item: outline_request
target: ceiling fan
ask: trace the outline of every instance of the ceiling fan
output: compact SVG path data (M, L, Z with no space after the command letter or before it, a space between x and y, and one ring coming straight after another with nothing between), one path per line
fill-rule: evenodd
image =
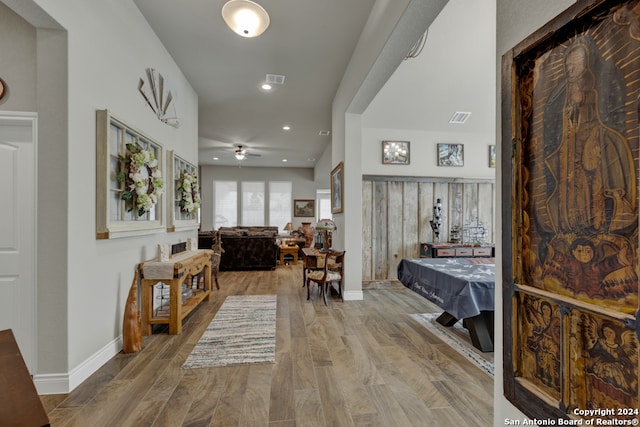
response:
M237 160L243 160L249 157L261 157L261 155L259 154L252 153L248 152L246 147L242 145L237 145L234 154Z

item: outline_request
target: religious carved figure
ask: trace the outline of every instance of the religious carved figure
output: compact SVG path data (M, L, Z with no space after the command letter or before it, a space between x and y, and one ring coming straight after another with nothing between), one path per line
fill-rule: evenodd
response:
M557 391L560 391L560 329L561 327L559 315L553 313L552 305L547 301L536 299L530 296L526 296L523 304L527 321L529 324L530 332L527 336L526 341L526 346L535 356L536 365L533 375L545 385Z
M588 375L592 377L590 385L597 390L598 394L614 400L610 403L632 403L637 393L638 381L636 372L637 358L637 341L633 331L611 321L607 320L598 321L595 317L588 315L583 315L583 328L585 336L585 368Z
M545 155L547 196L544 204L537 205L539 209L545 209L547 221L545 227L555 232L583 232L588 229L595 233L620 231L635 223L635 169L630 148L622 134L622 83L617 69L601 59L596 46L590 38L580 37L571 44L564 56L564 77L550 95L544 114ZM599 86L600 79L607 85L606 91ZM594 73L594 68L598 70L598 79Z

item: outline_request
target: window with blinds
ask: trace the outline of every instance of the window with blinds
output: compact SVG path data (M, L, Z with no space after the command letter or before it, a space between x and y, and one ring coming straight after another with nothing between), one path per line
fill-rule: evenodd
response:
M269 225L278 227L281 232L286 224L291 221L292 211L292 182L282 181L275 181L273 182L269 182Z
M237 226L237 221L238 205L237 201L238 197L238 183L235 181L214 181L214 228Z

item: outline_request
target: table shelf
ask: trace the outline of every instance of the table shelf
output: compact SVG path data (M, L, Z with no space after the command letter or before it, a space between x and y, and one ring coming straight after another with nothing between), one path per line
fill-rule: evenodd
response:
M208 299L211 293L210 291L201 291L185 300L182 304L182 308L181 312L183 318L189 315L194 309L198 307L203 300ZM170 317L168 311L166 315L156 315L149 319L149 323L154 324L167 324Z
M151 260L139 264L139 268L141 279L142 307L141 313L142 335L151 335L153 325L160 324L169 324L169 334L179 334L182 330L182 320L204 301L209 301L211 294L211 258L213 254L213 250L198 250L178 255L167 261ZM169 310L168 314L154 315L154 301L153 288L160 281L169 287ZM183 302L182 297L182 284L187 277L191 277L201 274L204 278L204 290L195 293Z

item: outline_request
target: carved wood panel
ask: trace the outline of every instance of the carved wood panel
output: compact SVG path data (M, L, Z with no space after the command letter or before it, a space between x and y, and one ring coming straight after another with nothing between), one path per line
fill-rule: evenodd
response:
M634 409L638 412L638 346L636 313L638 309L638 186L640 57L640 3L636 1L581 1L503 57L503 176L515 178L504 182L502 207L505 226L502 252L513 256L504 260L504 394L528 416L537 418L552 417L574 418L587 409L612 409L615 413L600 418L628 419L618 408Z

